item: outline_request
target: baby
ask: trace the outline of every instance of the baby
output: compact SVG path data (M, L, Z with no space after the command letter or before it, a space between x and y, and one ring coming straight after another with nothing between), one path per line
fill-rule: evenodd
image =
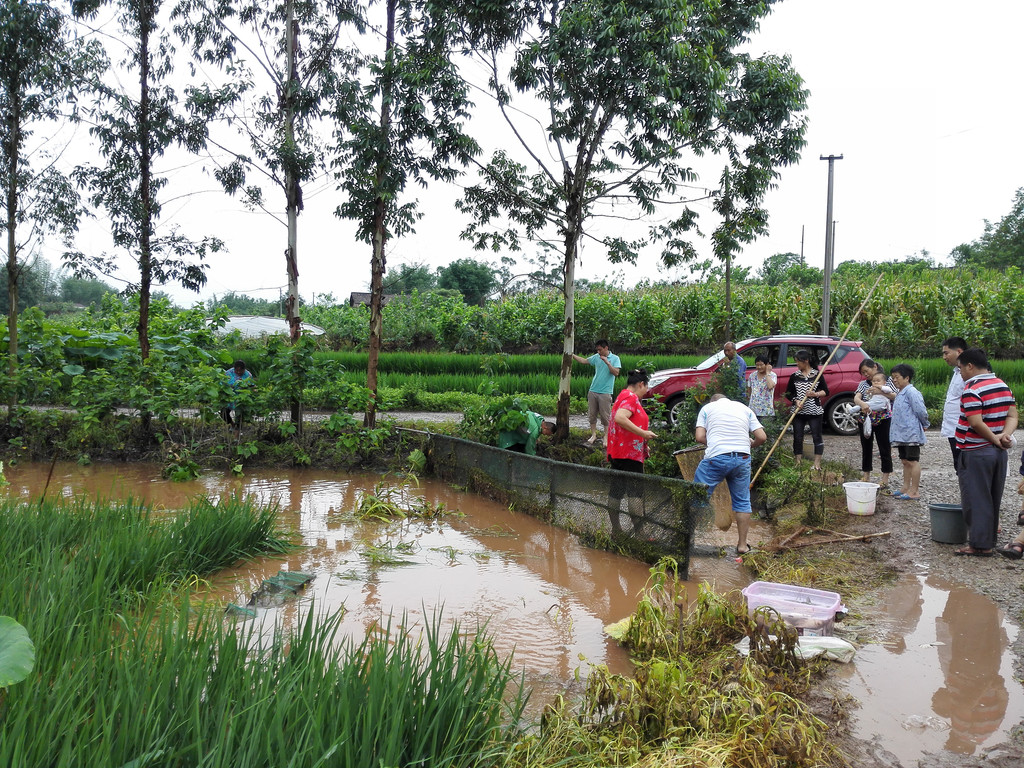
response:
M874 374L871 379L872 387L879 389L879 393L871 396L868 402L869 409L876 412L888 410L891 402L887 396L881 393L887 393L891 394L893 391L887 384L887 379L884 373L879 372Z

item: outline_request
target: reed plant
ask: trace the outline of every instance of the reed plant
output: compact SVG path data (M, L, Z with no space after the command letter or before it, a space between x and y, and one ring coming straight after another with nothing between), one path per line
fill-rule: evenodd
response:
M274 514L242 499L226 499L216 506L200 501L180 517L156 513L136 502L110 504L79 501L30 505L9 499L0 503L6 533L0 540L0 614L12 615L26 627L37 648L37 667L29 678L6 689L0 704L0 765L239 768L342 765L368 768L403 765L469 766L499 750L522 711L523 697L510 671L510 661L497 658L483 630L442 632L438 616L421 632L385 627L358 643L339 637L339 615L322 615L311 606L295 631L277 629L269 641L257 623L229 621L220 605L192 601L180 586L240 557L281 551L287 543L274 526Z
M771 613L752 620L741 600L716 594L704 584L689 612L684 588L675 576L675 564L668 558L652 568L652 577L629 624L624 640L638 666L633 677L615 675L601 667L592 670L583 700L577 708L560 699L545 711L541 732L520 739L503 764L506 768L626 766L742 766L746 768L815 768L844 765L844 760L830 741L828 725L814 715L800 698L807 690L816 665L803 663L794 656L796 634ZM751 654L742 659L731 645L746 635L750 641Z

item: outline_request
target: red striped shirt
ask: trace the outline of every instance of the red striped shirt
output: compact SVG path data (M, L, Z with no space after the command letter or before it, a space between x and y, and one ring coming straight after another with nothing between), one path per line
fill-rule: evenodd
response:
M961 411L956 430L956 439L957 447L962 450L977 449L991 443L972 429L968 421L969 414L981 414L984 422L994 434L1003 432L1010 406L1015 405L1015 399L1009 387L991 372L973 377L966 382L960 401Z

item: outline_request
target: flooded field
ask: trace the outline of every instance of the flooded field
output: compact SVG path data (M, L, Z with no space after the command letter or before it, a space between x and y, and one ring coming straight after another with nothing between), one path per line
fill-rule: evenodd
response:
M630 615L650 574L646 564L582 546L571 535L483 498L425 478L408 487L399 479L368 475L346 475L309 469L253 470L241 479L212 473L188 483L173 483L160 478L158 467L149 465L97 465L82 467L71 463L56 465L46 496L121 498L132 494L166 510L183 507L196 493L217 498L226 493L252 494L264 502L280 504L282 524L303 546L285 559L261 559L219 574L210 581L210 599L244 606L262 581L282 569L316 574L300 599L255 609L268 637L276 620L293 624L311 600L319 610L346 609L342 629L353 637L393 620L423 625L423 618L440 611L446 620L457 620L468 628L485 622L499 652L512 654L534 692L535 704L544 704L553 694L578 685L577 667L585 677L586 662L607 665L612 671L627 672L632 668L624 649L604 635L603 626ZM406 494L459 512L438 521L356 522L349 514L380 481L388 487L406 487ZM37 499L46 483L49 465L21 465L7 470L11 493ZM712 560L698 573L726 589L742 587L749 581L733 561Z
M309 470L255 470L238 479L213 472L186 484L162 480L155 465L55 465L47 496L138 497L169 511L183 506L195 495L249 494L280 506L282 526L303 546L284 559L262 559L215 575L206 591L211 600L245 606L262 581L283 569L316 575L300 599L255 608L257 620L268 634L276 622L294 623L311 602L319 610L346 609L342 630L354 637L402 618L416 626L437 612L470 628L485 621L500 653L511 653L534 693L533 708L542 705L556 693L577 688L590 662L624 673L631 669L627 654L603 634L603 626L631 614L650 573L646 564L580 546L573 536L497 504L428 479L410 487L400 479ZM1009 650L1017 631L992 601L932 573L907 577L887 594L880 608L854 622L837 625L837 634L872 639L859 648L855 663L836 668L849 693L861 703L853 712L856 734L865 738L876 736L908 766L922 753L947 750L967 756L1004 739L1007 729L1024 719L1024 692L1012 674ZM380 483L457 512L438 521L356 522L349 513ZM733 558L697 558L691 565L691 590L703 579L722 591L743 588L751 578ZM36 500L46 484L50 465L21 465L7 469L9 493ZM763 536L755 527L753 541Z

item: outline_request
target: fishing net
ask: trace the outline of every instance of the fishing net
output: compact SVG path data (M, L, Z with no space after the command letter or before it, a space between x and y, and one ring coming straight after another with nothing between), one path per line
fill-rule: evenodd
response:
M711 514L705 487L682 480L570 464L513 452L453 437L431 434L428 452L428 469L446 481L500 499L516 508L578 535L584 543L595 547L616 549L649 562L667 554L676 558L682 571L687 568L694 544L696 531L711 528Z

